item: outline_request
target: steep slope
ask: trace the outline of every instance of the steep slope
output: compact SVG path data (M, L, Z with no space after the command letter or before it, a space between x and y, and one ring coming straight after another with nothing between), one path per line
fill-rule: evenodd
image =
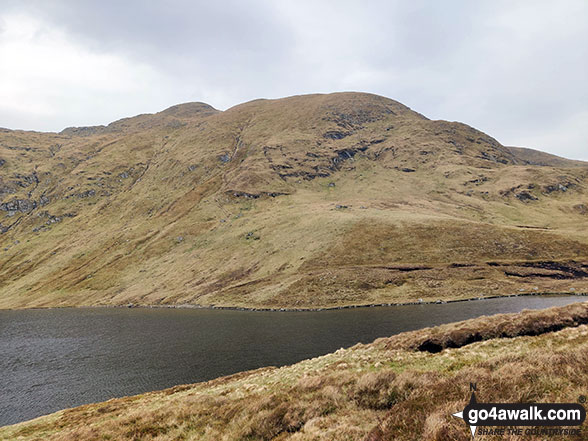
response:
M461 123L430 120L395 101L370 94L340 93L252 101L221 112L201 103L182 104L153 115L141 115L104 126L67 129L58 134L1 130L0 135L0 307L60 306L118 304L186 304L278 308L301 308L473 297L520 292L588 291L587 167L536 166L487 135Z

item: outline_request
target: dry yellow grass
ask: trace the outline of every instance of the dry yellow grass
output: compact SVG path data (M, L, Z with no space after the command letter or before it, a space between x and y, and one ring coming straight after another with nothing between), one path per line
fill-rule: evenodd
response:
M583 167L586 165L584 161L578 161L566 159L555 155L526 148L509 146L508 149L518 157L524 159L532 164L557 167L569 167L578 166Z
M254 101L220 112L197 102L116 122L107 127L67 130L59 134L2 130L0 136L0 200L12 204L0 212L0 308L138 304L188 304L276 308L304 308L462 298L530 292L588 292L587 166L562 167L532 166L490 137L463 124L429 120L392 100L368 94L343 93ZM403 266L423 267L407 272Z
M462 410L469 398L469 382L477 382L479 400L487 402L574 402L588 391L588 325L588 302L559 308L482 318L404 334L351 348L282 368L264 368L194 385L179 386L171 389L79 407L16 425L0 428L0 439L13 440L228 440L373 440L470 440L469 430L462 421L450 415ZM459 348L448 348L436 354L418 350L418 341L466 333L481 333L485 339ZM537 323L545 325L541 330L560 329L534 336L514 336L529 333ZM588 434L584 429L582 436L574 439L588 439ZM506 438L483 437L490 440Z

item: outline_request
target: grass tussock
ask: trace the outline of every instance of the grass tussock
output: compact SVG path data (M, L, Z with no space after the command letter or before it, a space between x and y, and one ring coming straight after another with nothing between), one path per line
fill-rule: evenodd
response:
M520 336L538 335L584 324L588 324L588 302L570 304L564 307L556 307L543 310L525 310L517 314L500 314L492 316L486 316L461 322L401 334L390 338L377 340L375 344L380 344L388 348L397 348L416 349L433 353L439 352L446 348L458 348L475 342L498 338L512 338Z

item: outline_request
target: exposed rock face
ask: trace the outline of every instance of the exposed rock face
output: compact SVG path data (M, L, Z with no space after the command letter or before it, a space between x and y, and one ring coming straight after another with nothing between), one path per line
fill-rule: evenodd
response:
M24 175L18 174L14 175L14 179L16 180L12 181L17 185L24 188L29 186L33 184L38 184L39 182L38 176L34 173L30 175Z
M338 140L338 139L342 139L352 134L352 132L344 132L336 130L326 132L323 136L324 138Z
M37 202L26 199L16 199L11 201L0 204L0 210L6 211L10 214L14 214L16 212L28 213L37 207Z
M0 186L0 198L1 198L7 195L16 193L16 189L12 186L5 185L7 186Z
M517 193L515 194L516 198L523 202L525 202L534 201L539 200L529 192L525 191L521 191L523 192Z
M96 195L96 191L92 189L79 193L76 193L74 196L78 198L87 198L92 197Z

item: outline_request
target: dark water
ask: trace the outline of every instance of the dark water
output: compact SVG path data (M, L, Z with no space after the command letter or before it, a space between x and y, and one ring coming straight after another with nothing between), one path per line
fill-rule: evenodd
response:
M360 342L372 342L375 338L429 326L489 314L520 311L525 308L542 308L582 301L581 297L520 297L435 305L365 308L316 312L252 312L217 310L173 309L81 309L0 311L0 425L12 424L61 409L87 403L210 379L239 371L270 365L283 365L330 352Z

